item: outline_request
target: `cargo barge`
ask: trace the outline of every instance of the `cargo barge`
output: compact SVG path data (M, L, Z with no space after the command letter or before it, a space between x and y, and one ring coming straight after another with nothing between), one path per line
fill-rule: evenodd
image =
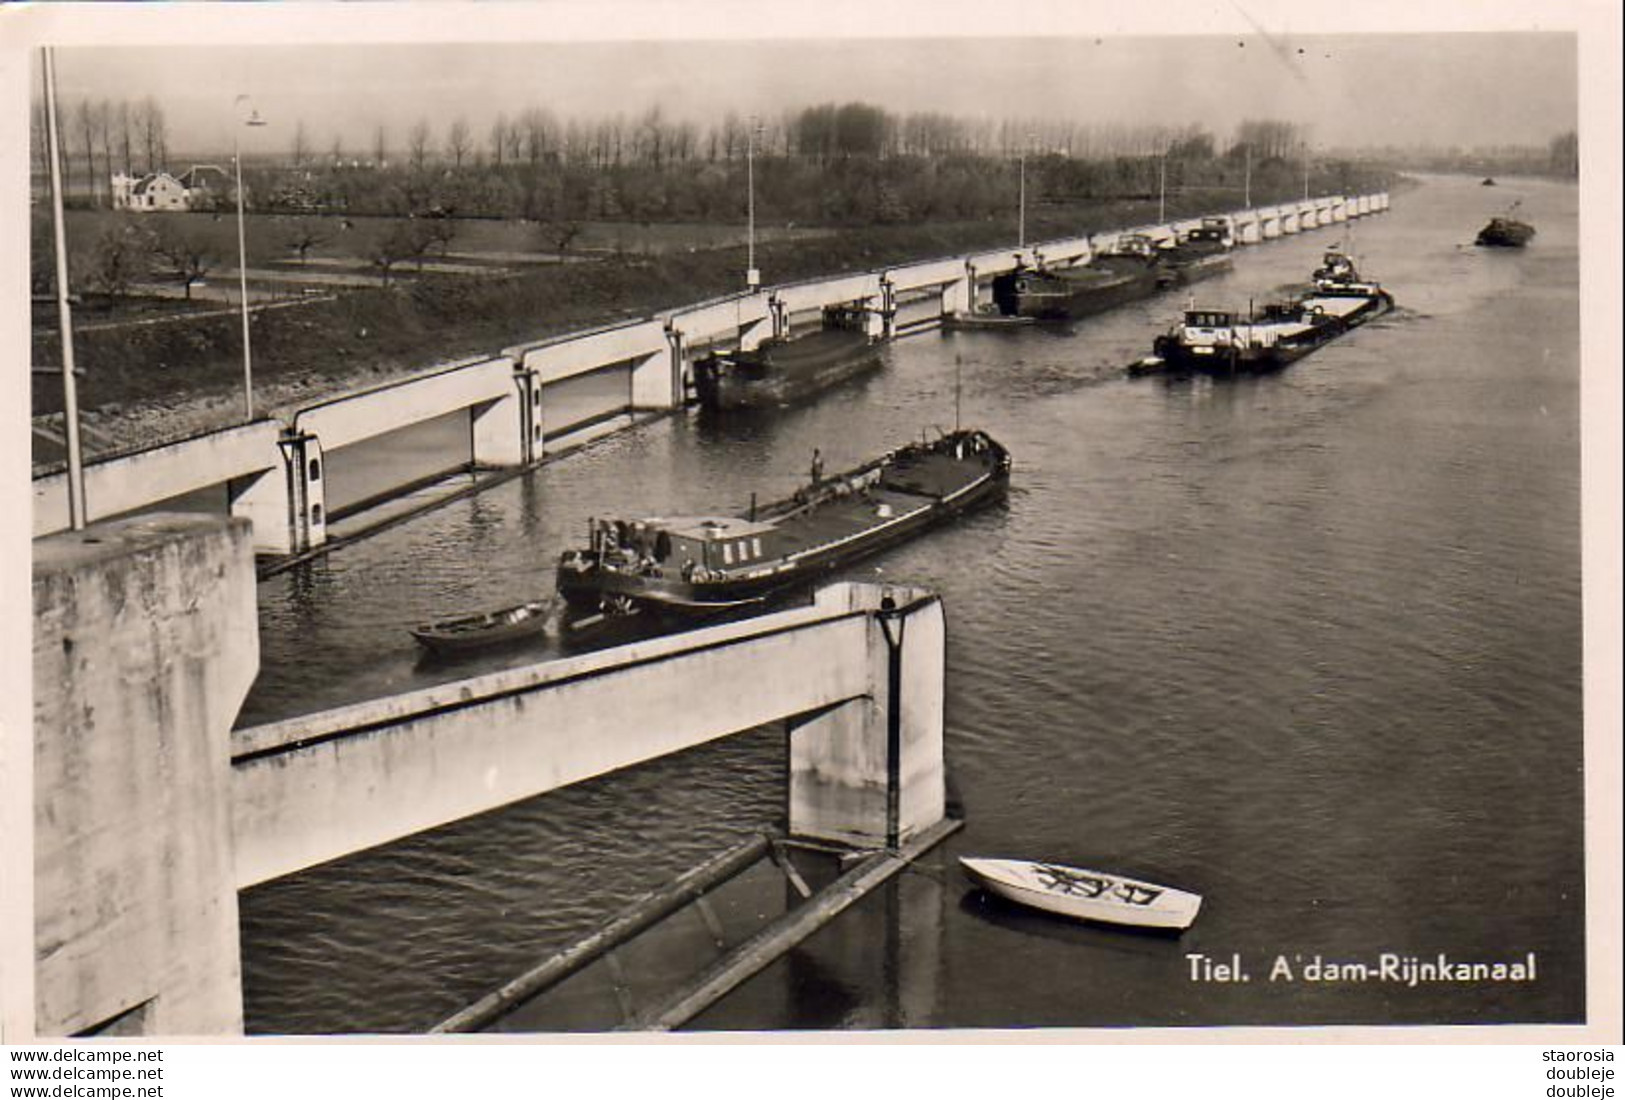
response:
M911 443L843 473L824 478L815 460L814 478L793 496L742 515L693 515L628 519L597 518L590 522L587 546L564 552L557 568L557 588L573 615L611 615L647 611L681 617L759 604L1002 495L1007 491L1011 459L1006 449L981 430L963 430L945 434L933 441Z
M1152 355L1129 368L1132 375L1159 371L1224 375L1271 372L1283 368L1372 319L1393 309L1394 297L1377 283L1361 278L1348 256L1335 251L1327 253L1311 290L1285 302L1268 305L1260 314L1241 317L1229 310L1190 308L1172 330L1156 339Z

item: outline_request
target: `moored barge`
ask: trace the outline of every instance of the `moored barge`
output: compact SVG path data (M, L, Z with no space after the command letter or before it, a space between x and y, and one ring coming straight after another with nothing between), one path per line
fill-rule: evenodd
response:
M1165 287L1183 286L1230 271L1233 265L1230 253L1234 245L1233 224L1228 216L1203 218L1201 225L1177 240L1171 247L1163 249L1161 263L1163 269L1158 282Z
M877 343L865 332L866 315L855 309L833 308L825 311L822 328L801 336L769 339L753 350L719 352L698 360L694 371L695 395L703 408L719 411L771 407L792 403L882 365Z
M1536 230L1530 224L1508 217L1495 217L1478 233L1474 245L1486 247L1522 248L1536 235Z
M1011 459L1006 449L981 430L962 430L928 442L911 443L844 473L815 479L792 496L742 516L702 515L592 520L588 546L564 552L557 570L557 589L575 615L614 614L643 610L679 616L709 613L754 604L803 585L962 512L1002 496L1007 489Z
M1131 373L1145 373L1153 369L1226 375L1279 370L1358 326L1393 309L1393 296L1375 282L1361 278L1349 257L1338 251L1327 252L1310 291L1288 301L1266 306L1260 314L1242 318L1228 310L1191 308L1185 311L1179 323L1169 332L1155 339L1153 356L1130 368Z
M1169 271L1163 267L1160 251L1151 239L1137 234L1123 237L1112 250L1101 254L1087 264L1058 268L1030 268L1019 262L1015 270L993 278L992 297L999 312L1006 316L1030 317L1047 321L1077 320L1152 295L1164 284Z

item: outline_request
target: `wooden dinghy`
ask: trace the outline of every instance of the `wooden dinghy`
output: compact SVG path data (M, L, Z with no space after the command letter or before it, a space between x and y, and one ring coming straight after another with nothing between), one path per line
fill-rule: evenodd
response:
M1189 927L1196 917L1203 899L1197 894L1104 872L1035 861L962 857L959 861L970 878L988 890L1013 902L1078 919L1149 928L1182 930Z
M546 634L550 628L555 600L545 599L523 603L515 606L422 624L411 629L412 636L430 652L438 654L454 653L527 639Z

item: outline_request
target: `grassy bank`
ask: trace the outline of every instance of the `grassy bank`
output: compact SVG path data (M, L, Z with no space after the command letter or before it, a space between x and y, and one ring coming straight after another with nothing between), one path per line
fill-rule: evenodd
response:
M396 287L350 291L331 299L254 313L252 322L255 387L260 409L271 410L371 381L403 375L451 359L497 351L504 346L679 306L740 288L745 260L743 247L702 250L674 249L656 256L623 256L594 263L542 268L489 277L424 277ZM241 320L228 310L205 316L75 332L80 402L94 431L91 452L141 445L227 423L241 415ZM761 242L756 261L769 285L1015 244L1013 220L839 230L820 237ZM1044 206L1028 213L1028 240L1043 240L1152 221L1158 213L1154 200ZM35 315L34 364L59 365L60 344L50 309ZM1169 203L1169 219L1235 208L1235 196L1184 196ZM54 375L34 375L33 410L36 416L60 410L60 379ZM36 440L36 461L52 461L51 447Z

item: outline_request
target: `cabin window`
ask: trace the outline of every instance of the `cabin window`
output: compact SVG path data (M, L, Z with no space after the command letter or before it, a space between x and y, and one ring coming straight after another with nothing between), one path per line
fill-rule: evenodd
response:
M322 504L312 504L311 511L311 523L319 527L323 522L323 513Z
M309 481L314 482L321 480L321 468L319 459L313 458L309 460Z
M669 534L664 531L659 531L654 542L653 555L658 562L665 562L671 554L672 542Z
M760 538L754 537L751 540L752 555L759 558L762 554Z
M722 543L723 549L724 563L728 565L733 564L733 547L731 543Z

